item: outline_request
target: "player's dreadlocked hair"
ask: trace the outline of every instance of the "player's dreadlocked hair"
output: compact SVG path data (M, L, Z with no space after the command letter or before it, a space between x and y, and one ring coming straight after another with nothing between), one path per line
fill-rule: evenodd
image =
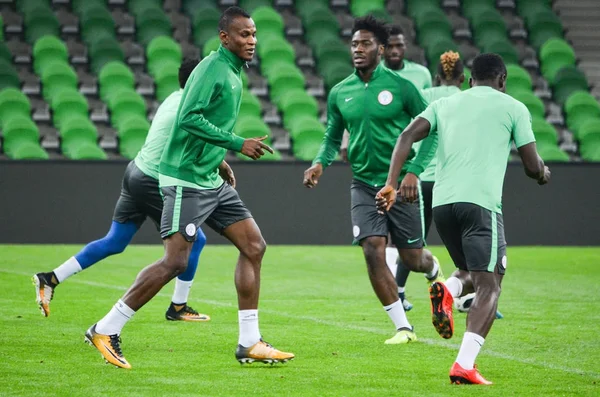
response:
M440 62L438 66L438 74L443 80L448 81L452 81L458 79L463 73L463 64L458 53L453 51L447 51L440 56Z
M231 23L235 17L240 17L251 18L250 14L243 9L239 7L235 6L231 6L226 9L221 16L218 23L218 27L219 31L223 31L228 32L229 27Z
M388 29L384 21L377 20L373 15L369 14L363 17L355 19L354 25L352 30L352 34L360 30L365 30L370 32L374 35L381 45L387 45L389 34Z
M180 88L184 88L187 81L194 68L198 65L199 61L198 59L191 59L187 58L183 60L183 61L179 69L178 75Z
M474 58L472 66L471 75L474 80L478 81L493 80L499 76L507 73L503 59L500 55L493 53L485 53L479 55Z

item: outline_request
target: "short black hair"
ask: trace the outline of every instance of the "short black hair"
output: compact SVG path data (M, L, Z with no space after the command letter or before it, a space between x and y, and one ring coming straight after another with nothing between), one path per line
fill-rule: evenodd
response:
M404 32L401 26L399 25L392 25L388 27L388 32L389 36L404 35Z
M218 27L219 31L223 31L227 32L231 23L235 17L240 17L251 18L250 14L242 8L235 6L231 6L226 9L221 16L218 23Z
M484 53L477 56L473 59L471 74L472 78L477 81L493 80L499 76L507 73L505 63L500 55L493 53Z
M355 19L354 25L352 30L352 34L360 30L365 30L371 32L382 45L387 45L389 34L388 29L384 21L378 20L373 15L369 14L368 15Z
M179 70L178 75L180 88L184 88L187 81L194 68L198 65L199 61L198 59L193 59L187 58L182 61Z

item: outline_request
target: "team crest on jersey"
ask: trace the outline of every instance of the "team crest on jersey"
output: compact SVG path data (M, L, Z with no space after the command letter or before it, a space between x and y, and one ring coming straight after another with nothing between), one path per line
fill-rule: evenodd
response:
M387 90L382 90L378 95L378 102L382 105L388 105L392 102L393 98L393 96L391 92Z

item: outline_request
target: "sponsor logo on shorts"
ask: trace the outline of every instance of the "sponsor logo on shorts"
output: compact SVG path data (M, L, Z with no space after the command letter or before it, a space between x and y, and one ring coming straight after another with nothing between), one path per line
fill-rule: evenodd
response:
M382 105L388 105L392 102L393 98L393 96L391 92L387 90L383 90L385 91L381 91L378 95L378 102Z
M359 226L355 225L353 227L353 235L355 238L359 236L360 232L360 230Z
M186 226L185 231L188 236L192 237L196 235L196 228L194 224L191 223Z

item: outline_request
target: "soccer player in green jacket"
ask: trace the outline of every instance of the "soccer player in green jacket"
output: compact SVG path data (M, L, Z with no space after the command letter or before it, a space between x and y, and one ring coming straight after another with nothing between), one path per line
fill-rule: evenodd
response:
M351 46L355 72L334 87L329 94L327 131L320 150L311 167L305 171L303 183L310 188L316 187L325 167L332 163L338 153L344 129L350 132L348 155L353 173L353 180L351 188L351 213L354 238L362 247L367 264L370 280L375 292L395 326L397 333L385 344L401 344L416 340L416 336L397 294L396 283L385 261L385 250L388 234L399 249L404 262L412 270L425 273L430 281L441 280L441 269L428 250L423 250L423 238L421 206L415 203L398 203L389 213L379 214L375 205L375 195L385 182L393 148L398 136L411 120L427 108L424 100L413 84L384 67L380 61L388 36L386 25L369 15L355 21ZM407 163L406 171L418 172L412 168L424 168L431 158L435 150L435 138L426 141L414 161Z
M503 278L507 265L501 198L503 183L512 142L516 145L524 165L526 175L536 180L541 185L548 183L551 173L537 153L529 110L522 103L505 94L507 70L502 59L498 54L482 54L474 58L469 90L435 101L405 129L399 138L394 151L386 184L377 194L377 206L383 211L390 210L396 201L398 178L415 142L433 135L440 136L437 154L436 181L433 193L433 215L438 232L458 270L444 282L434 282L430 288L433 325L442 337L451 338L453 334L453 299L474 291L476 296L467 317L467 327L457 358L450 371L450 382L460 384L491 384L478 371L474 364L477 356L494 321ZM401 183L400 194L406 202L417 199L419 185L417 178L406 178Z
M86 337L111 363L124 368L131 367L121 352L119 335L123 327L133 314L157 294L164 285L186 269L188 256L200 226L204 222L232 242L240 251L235 276L238 297L239 339L235 356L241 363L257 361L270 363L287 361L294 358L293 354L279 351L262 339L258 324L258 305L261 262L266 249L266 244L256 223L233 187L224 181L219 172L219 168L228 150L234 150L256 160L272 149L261 141L267 137L244 139L232 133L239 110L242 91L241 68L253 58L256 46L256 27L249 14L237 7L230 7L221 16L218 27L221 44L218 50L202 60L189 77L184 89L173 129L166 143L159 166L159 183L164 199L161 223L161 234L165 247L164 257L140 272L134 283L108 314L86 332ZM111 335L98 334L97 328L111 329Z

